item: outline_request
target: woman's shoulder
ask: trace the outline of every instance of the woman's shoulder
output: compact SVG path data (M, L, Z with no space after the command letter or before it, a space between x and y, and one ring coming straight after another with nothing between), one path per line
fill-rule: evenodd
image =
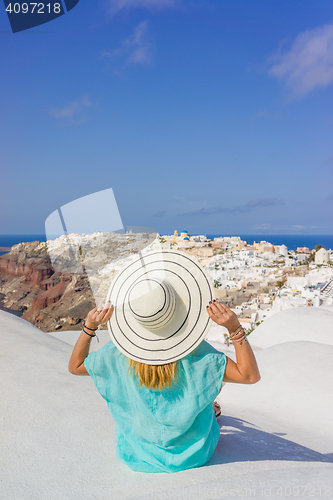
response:
M191 356L198 357L202 357L208 354L212 354L223 355L224 353L214 348L210 343L205 340L204 340L188 355Z
M89 356L93 354L95 356L103 356L103 355L111 352L112 351L117 351L119 352L114 343L110 340L105 344L95 351L90 352L89 355Z
M111 340L96 351L90 352L85 360L85 367L89 366L95 369L99 366L105 365L109 365L111 359L115 361L117 357L121 358L123 356Z

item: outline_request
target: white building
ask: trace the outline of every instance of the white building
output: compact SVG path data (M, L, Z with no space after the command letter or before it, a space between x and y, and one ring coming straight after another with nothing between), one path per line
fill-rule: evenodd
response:
M288 255L288 249L286 245L281 245L279 248L279 255L283 255L285 257L289 256Z
M329 261L330 257L330 252L324 248L321 248L316 252L315 257L315 263L320 265L321 264L325 264Z

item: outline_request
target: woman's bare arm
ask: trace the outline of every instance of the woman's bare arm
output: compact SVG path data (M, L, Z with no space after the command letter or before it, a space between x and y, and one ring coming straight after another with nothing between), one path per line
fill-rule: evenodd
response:
M89 353L91 337L87 335L82 331L74 347L71 357L69 361L68 369L72 374L77 375L90 375L85 368L84 361ZM88 328L92 329L96 329L99 325L104 323L109 320L112 315L114 308L110 303L106 308L100 311L97 311L97 308L92 309L87 315L87 319L85 323ZM93 331L88 330L89 333L93 334Z
M261 377L259 371L255 356L247 338L247 342L243 341L241 342L234 342L234 344L236 355L236 363L228 357L224 375L223 382L239 383L246 384L253 384L259 381ZM207 311L212 320L219 325L226 327L230 334L237 330L240 324L236 315L228 307L223 304L213 301L207 306Z

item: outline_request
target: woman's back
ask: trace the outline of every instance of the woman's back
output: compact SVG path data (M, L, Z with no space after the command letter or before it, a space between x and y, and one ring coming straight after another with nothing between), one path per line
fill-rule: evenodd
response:
M188 468L200 466L207 462L215 450L220 432L214 413L212 402L219 392L222 384L226 363L226 355L216 350L204 340L192 353L179 360L176 379L169 388L152 390L140 385L136 375L128 371L128 358L121 354L112 342L87 357L84 362L86 369L93 379L99 392L106 401L116 424L117 456L134 470L145 472L174 472Z
M153 250L130 261L119 272L111 284L108 294L109 306L100 311L95 308L87 314L87 322L74 348L69 364L69 372L79 375L91 375L100 393L105 399L116 423L117 456L134 470L149 472L174 472L203 465L211 458L218 441L220 433L213 407L213 401L219 393L223 381L235 383L256 383L260 376L254 355L236 315L228 308L212 299L212 286L202 267L187 255L171 250L161 252ZM236 351L237 363L202 340L210 326L210 319L227 329ZM112 341L95 353L89 354L89 343L96 329L107 322ZM170 387L163 385L156 389L150 385L163 374L172 376L176 361L178 366L177 380ZM146 383L144 387L133 372L128 373L131 366L139 369L139 375Z

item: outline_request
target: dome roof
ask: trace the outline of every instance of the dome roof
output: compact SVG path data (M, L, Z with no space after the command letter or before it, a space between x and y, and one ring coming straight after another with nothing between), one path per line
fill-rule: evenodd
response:
M189 238L188 237L184 237L184 242L185 240L189 241Z
M187 231L186 230L182 230L181 233L182 235L182 233L186 233L187 235Z

